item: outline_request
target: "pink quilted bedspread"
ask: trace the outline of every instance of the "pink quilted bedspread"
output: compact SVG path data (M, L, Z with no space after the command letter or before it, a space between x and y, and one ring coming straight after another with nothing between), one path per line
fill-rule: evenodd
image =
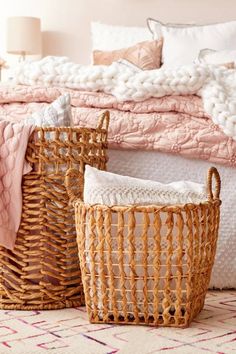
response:
M115 149L132 149L153 150L181 155L187 157L201 159L234 167L236 166L236 142L221 131L203 111L201 98L197 96L167 96L163 98L153 98L140 102L117 102L115 97L104 93L86 92L52 87L52 88L25 86L6 87L2 86L0 90L0 117L9 120L21 120L44 105L53 101L62 93L67 92L71 93L73 118L75 125L96 127L97 117L103 110L108 109L111 114L111 118L109 130L109 147Z

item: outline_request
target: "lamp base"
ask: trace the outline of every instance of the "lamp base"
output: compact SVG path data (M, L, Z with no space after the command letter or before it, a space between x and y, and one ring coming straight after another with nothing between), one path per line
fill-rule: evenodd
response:
M25 61L26 53L27 52L23 51L20 53L19 60L18 61L20 62L18 63L23 62Z

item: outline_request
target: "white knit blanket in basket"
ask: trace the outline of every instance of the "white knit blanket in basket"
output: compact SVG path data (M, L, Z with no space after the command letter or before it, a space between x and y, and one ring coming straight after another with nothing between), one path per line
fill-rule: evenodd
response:
M166 204L199 203L205 201L207 198L205 186L201 184L188 181L178 181L166 184L158 182L125 176L99 170L86 164L84 179L84 184L83 199L86 204L103 204L109 206L115 205L150 204L164 205ZM147 284L148 311L153 314L154 291L154 260L156 256L152 250L154 249L157 235L154 231L154 217L155 213L146 213L135 211L133 215L134 217L134 226L132 246L135 246L135 272L136 278L135 289L139 312L144 312L145 295L143 289ZM120 232L124 234L122 255L123 261L123 270L126 275L126 292L127 310L133 313L134 309L132 294L133 289L129 279L132 272L131 265L133 260L127 251L130 247L130 231L127 224L122 230L118 226L118 215L112 211L111 216L111 222L109 229L111 240L110 249L106 240L103 244L105 260L109 249L112 262L114 275L114 286L116 290L117 304L117 309L123 314L122 291L122 284L120 280L120 270L117 266L119 263L120 258L118 242ZM103 296L99 256L96 260L96 255L90 253L91 248L100 249L101 244L98 236L92 239L91 234L98 235L98 229L95 228L91 229L90 219L88 217L85 232L85 241L86 263L87 272L91 274L94 258L95 260L95 271L98 276L95 279L97 291L99 315L102 316L103 306ZM158 254L160 263L159 284L160 289L164 287L168 268L165 250L169 248L167 221L169 217L168 212L163 211L159 214L161 221L161 226L159 232L161 254ZM173 299L175 293L178 269L178 261L179 253L177 252L178 246L177 242L179 233L177 220L173 215L172 244L174 250L171 257L172 264L171 269L172 278L169 283L171 293L170 295ZM147 283L145 283L145 273L143 257L145 253L145 249L143 237L144 232L147 232L147 256L149 264L147 268ZM183 254L182 263L182 270L185 275L188 270L187 265L186 250L182 249ZM106 261L103 265L103 273L108 279L110 275ZM161 314L163 312L161 303L163 297L160 291L160 302L158 310ZM186 228L183 228L183 237L187 245L187 233ZM143 220L146 216L149 219L147 229L145 229ZM128 212L123 213L124 223L127 223ZM186 214L183 210L182 214L183 221L186 225ZM183 277L182 286L186 288L186 277ZM105 240L105 235L106 225L103 234ZM93 295L92 288L89 294ZM185 293L182 300L184 301Z
M207 195L205 185L183 180L166 184L154 181L119 175L110 172L102 171L88 165L86 165L84 177L84 189L83 196L85 204L101 204L109 206L118 205L167 205L193 203L197 204L207 200Z
M204 64L195 64L174 69L167 69L163 68L156 70L144 71L138 72L128 66L116 62L109 66L84 66L70 62L67 57L46 57L38 62L24 63L18 66L15 73L15 82L19 84L32 85L62 86L68 88L95 91L101 91L112 94L120 101L132 100L139 101L152 97L162 97L166 95L177 95L196 94L202 97L205 111L212 117L213 122L221 127L225 134L236 140L236 70Z

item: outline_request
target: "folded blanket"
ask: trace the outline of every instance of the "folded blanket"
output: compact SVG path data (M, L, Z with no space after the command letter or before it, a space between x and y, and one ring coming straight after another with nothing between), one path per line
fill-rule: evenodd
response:
M154 204L159 205L174 204L199 203L207 199L206 193L204 185L188 181L179 181L165 184L149 180L144 180L127 176L123 176L112 173L101 171L93 167L86 165L84 180L84 202L88 204L102 204L110 206L115 205L126 205L139 204L143 205Z
M4 121L0 121L0 244L9 249L13 249L15 242L17 232L20 224L22 208L22 195L21 188L22 176L30 171L31 167L25 160L25 154L28 142L28 139L34 128L32 125L25 125L17 123L12 123Z

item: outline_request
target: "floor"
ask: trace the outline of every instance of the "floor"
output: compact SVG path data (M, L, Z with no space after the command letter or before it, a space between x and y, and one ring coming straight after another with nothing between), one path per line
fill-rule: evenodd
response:
M111 354L115 353L128 354L152 354L156 353L205 354L209 353L226 354L236 353L236 291L212 291L208 293L204 310L192 324L190 328L183 329L158 328L131 326L93 325L88 322L85 308L70 309L51 311L0 311L0 354L14 353L27 354L49 353L62 354Z

